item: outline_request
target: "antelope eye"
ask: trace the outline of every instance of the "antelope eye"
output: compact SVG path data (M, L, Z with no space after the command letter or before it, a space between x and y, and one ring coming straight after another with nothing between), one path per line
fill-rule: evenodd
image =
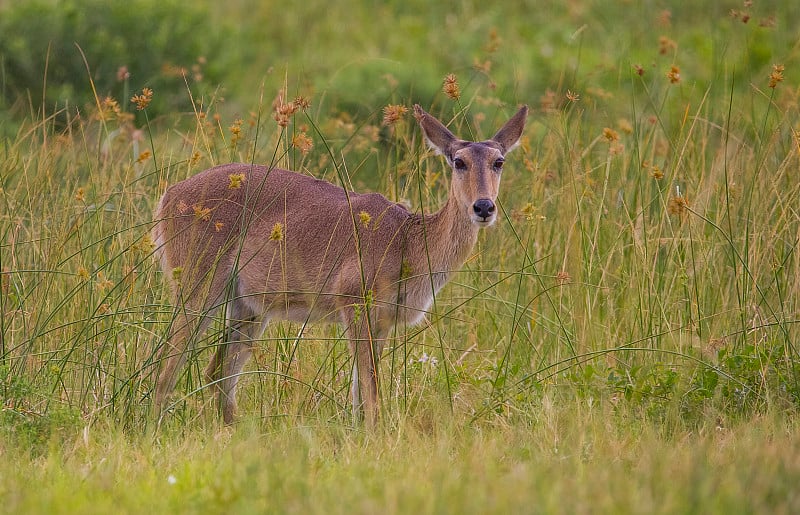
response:
M497 159L494 163L494 168L498 170L501 170L504 164L504 160L502 159Z
M456 170L463 171L467 169L467 166L465 162L460 158L456 158L453 162L454 167Z

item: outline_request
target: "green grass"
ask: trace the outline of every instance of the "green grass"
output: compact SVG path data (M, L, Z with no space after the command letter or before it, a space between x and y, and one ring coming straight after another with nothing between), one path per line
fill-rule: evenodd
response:
M103 102L55 113L42 106L0 114L0 185L0 398L0 512L411 512L776 512L798 512L800 372L800 261L796 250L800 236L798 13L788 7L729 5L714 11L687 2L635 3L571 2L490 10L469 1L452 5L409 2L381 7L359 2L341 11L313 1L294 6L232 1L223 13L205 6L224 28L239 25L242 43L231 43L209 67L228 71L222 84L182 85L153 95L182 96L189 109L151 115L117 96L118 108ZM240 386L240 424L223 428L200 374L220 336L219 323L195 343L174 410L158 430L151 409L155 352L174 314L148 240L153 208L164 187L210 166L234 160L271 163L354 185L430 211L443 203L449 180L440 157L427 156L411 115L390 128L380 124L384 105L420 103L465 137L486 138L523 102L533 108L523 145L509 155L500 195L501 217L495 227L482 233L474 255L440 294L428 324L404 336L381 359L383 425L372 435L353 423L348 404L350 359L339 329L278 323L269 328ZM272 100L284 86L288 100L302 94L313 102L282 131L272 118ZM463 95L455 102L439 90L446 73L457 74ZM314 141L307 155L291 144L301 132ZM769 88L774 63L785 65L784 80ZM133 76L124 88L136 94L149 83ZM729 8L751 13L748 23L728 14ZM681 80L671 84L667 74L674 64Z
M712 424L693 432L669 432L620 415L598 403L562 405L545 395L526 423L465 425L448 417L430 417L428 427L419 427L419 416L395 428L391 434L364 437L335 426L297 421L270 429L246 424L232 431L203 426L162 435L157 441L124 434L116 428L94 424L25 467L4 466L3 484L4 510L10 513L140 512L223 513L372 513L376 512L533 513L693 513L795 512L800 502L795 487L800 476L797 424L783 417L756 417L746 423L716 427ZM25 462L30 458L23 450L4 449L5 461Z

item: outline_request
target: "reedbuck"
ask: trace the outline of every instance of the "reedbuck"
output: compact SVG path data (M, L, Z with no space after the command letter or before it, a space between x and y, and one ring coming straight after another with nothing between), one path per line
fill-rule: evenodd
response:
M170 187L159 202L153 236L165 275L169 278L178 312L159 354L160 371L155 394L156 407L163 409L187 355L190 340L205 331L217 309L224 308L226 328L222 344L217 347L204 375L219 391L219 404L226 424L235 420L237 382L257 340L270 320L341 322L344 327L354 361L351 391L354 413L362 411L369 426L379 418L377 361L393 326L418 324L453 271L462 266L475 245L480 228L489 226L497 219L496 201L505 155L519 143L528 110L524 105L489 141L470 142L457 139L443 124L415 104L415 115L430 146L445 157L452 170L449 198L437 213L420 215L376 193L357 194L321 180L290 171L249 164L228 164L214 167Z

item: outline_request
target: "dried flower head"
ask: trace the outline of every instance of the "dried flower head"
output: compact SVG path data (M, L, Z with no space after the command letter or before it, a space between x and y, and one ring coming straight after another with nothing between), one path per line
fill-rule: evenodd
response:
M115 117L119 118L122 114L122 111L117 101L111 97L105 97L100 103L99 111L97 115L100 120L105 121L110 120Z
M229 128L231 135L231 139L230 144L233 148L237 145L242 138L242 129L243 119L235 119L233 123Z
M215 229L216 232L220 232L224 226L225 225L224 223L220 221L216 221L214 225Z
M397 122L408 112L408 108L402 105L386 105L383 110L384 117L383 118L383 125L388 126L394 125Z
M580 95L570 90L567 90L566 94L566 98L571 102L576 102L580 100Z
M246 177L244 173L239 174L231 174L227 177L229 177L229 182L228 189L238 189L242 187L244 181L245 181Z
M149 159L152 155L150 151L149 150L145 150L137 157L136 162L140 164L141 163Z
M607 140L609 142L614 142L618 140L619 140L619 134L613 129L607 127L603 129L603 138Z
M661 36L659 39L659 53L663 55L667 54L668 52L677 48L677 43L673 40L665 36Z
M556 281L561 285L571 282L571 277L569 273L565 271L562 270L557 273L556 277Z
M286 91L283 87L278 93L272 104L274 114L273 116L279 126L284 128L287 127L292 116L298 111L299 107L296 101L285 102Z
M131 99L131 102L135 104L137 110L143 110L148 107L152 100L153 94L153 90L145 87L142 90L141 94L134 95Z
M685 214L688 207L688 202L686 198L677 191L675 194L671 196L668 202L667 209L669 214L676 216L681 216Z
M672 65L666 75L669 80L671 84L678 84L681 80L680 68L676 65Z
M85 281L89 279L90 275L89 270L82 266L80 266L77 271L77 274L80 279Z
M297 108L305 111L306 110L311 106L311 102L308 98L301 96L297 96L294 100L293 102Z
M664 173L663 172L657 165L653 165L651 171L651 175L654 179L659 180L663 178L664 177Z
M308 154L313 148L313 140L304 132L300 132L293 136L292 141L292 146L300 151L304 156Z
M780 81L781 83L784 79L784 70L785 68L783 64L775 64L769 78L769 88L775 88Z
M636 74L640 76L643 76L645 71L643 67L641 65L637 64L636 63L633 67Z
M201 203L197 203L192 206L193 213L196 219L204 221L209 221L210 219L211 209L204 207Z
M85 200L85 188L83 187L78 187L75 194L75 200L79 202L84 202Z
M445 78L443 84L443 91L450 99L454 100L458 100L461 94L457 78L455 74L448 74Z
M495 53L500 47L502 40L499 35L497 29L493 27L490 29L489 36L489 40L486 46L486 52L490 54Z
M270 235L269 240L274 241L282 241L284 236L283 231L283 226L280 222L276 222L273 227Z
M360 211L358 215L361 223L364 227L368 227L371 220L371 216L368 212L364 211Z

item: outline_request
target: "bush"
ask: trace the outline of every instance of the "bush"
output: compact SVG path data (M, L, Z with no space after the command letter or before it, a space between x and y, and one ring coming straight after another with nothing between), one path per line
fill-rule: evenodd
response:
M66 107L82 107L95 102L89 76L94 84L98 97L113 96L129 111L129 96L143 87L150 87L158 92L149 110L151 114L157 114L188 106L189 100L183 78L184 72L194 95L201 94L205 85L214 82L223 74L217 59L220 54L222 30L216 20L212 22L206 8L175 0L131 0L127 2L107 2L103 0L70 0L61 2L34 1L11 4L0 12L1 107L23 115L30 105L36 112L42 104L49 110Z

